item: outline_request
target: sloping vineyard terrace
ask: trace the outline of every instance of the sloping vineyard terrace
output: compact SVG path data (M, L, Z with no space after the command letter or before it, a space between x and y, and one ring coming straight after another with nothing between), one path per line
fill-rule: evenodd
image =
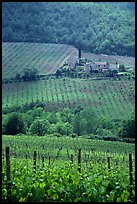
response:
M32 69L34 68L38 70L40 75L45 75L53 73L55 73L57 69L63 65L67 60L71 61L70 58L73 58L72 61L76 61L77 59L77 49L69 45L60 44L56 44L50 43L52 44L32 43L10 43L4 42L6 43L2 43L2 78L11 78L15 77L17 73L18 73L22 75L25 69L28 68Z
M89 106L93 108L100 116L102 115L109 116L113 118L120 118L126 116L134 110L135 103L134 96L135 98L134 80L119 80L121 81L113 80L102 80L82 79L76 78L74 79L65 77L67 78L54 79L50 78L45 80L41 80L33 82L25 82L5 84L2 85L2 108L6 107L19 106L33 102L42 102L47 110L57 110L66 107L72 108L76 107L76 105L80 104L83 106Z

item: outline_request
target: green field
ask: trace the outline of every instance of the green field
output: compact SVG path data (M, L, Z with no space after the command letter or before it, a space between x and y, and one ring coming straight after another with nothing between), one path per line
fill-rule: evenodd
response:
M77 49L72 46L62 44L58 44L30 43L12 43L4 42L6 43L2 43L2 78L11 78L15 77L17 73L21 74L22 75L24 71L24 69L38 69L40 75L46 75L51 73L55 73L58 68L64 64L67 60L70 61L77 60Z
M3 154L5 154L5 147L9 145L11 149L11 155L14 155L15 150L16 152L17 157L21 158L26 157L26 153L30 158L32 158L34 150L35 150L39 151L39 155L45 154L46 158L49 154L52 158L55 158L59 149L62 147L62 149L60 152L59 159L65 160L69 160L68 159L67 149L69 152L69 154L73 154L77 157L77 152L75 152L79 149L83 149L82 150L83 157L85 157L85 153L91 154L91 156L93 151L97 156L101 153L103 157L108 154L112 156L117 155L121 155L121 157L131 151L135 154L135 144L126 143L120 142L116 142L99 140L87 139L83 137L79 137L73 138L69 137L41 136L43 137L33 136L27 136L23 135L16 137L18 136L6 136L4 134L2 139L3 145ZM44 146L44 152L43 149L43 144Z
M41 102L45 105L45 109L50 111L55 110L61 109L65 107L74 108L79 104L83 106L90 106L100 116L109 116L112 118L123 118L132 112L134 112L135 107L135 103L134 99L135 95L135 81L133 80L121 79L120 81L111 79L103 80L82 79L78 78L61 78L59 79L53 78L43 80L24 82L15 82L4 84L2 84L2 108L8 107L19 106L33 102ZM77 57L77 49L71 46L62 44L26 43L2 43L2 78L8 78L15 77L17 73L23 74L24 69L29 68L33 69L34 68L38 69L39 75L46 75L54 72L67 60L70 64L75 64ZM95 57L103 57L102 59L112 60L116 59L120 61L124 59L128 65L133 65L133 59L129 57L121 58L117 56L112 57L107 56L97 55L93 56L89 54L87 57L91 56L91 59Z
M72 79L70 78L50 79L31 82L26 82L3 84L2 87L2 105L3 109L6 107L19 106L33 102L44 102L46 111L58 110L66 107L73 108L80 104L83 106L91 107L99 116L108 116L112 118L124 118L133 111L134 113L135 103L134 99L135 95L135 80L119 80L121 81L113 80L102 80L82 79Z
M126 144L122 142L116 142L93 140L81 138L76 138L64 137L60 138L54 137L34 137L19 135L21 136L3 136L2 140L3 140L2 146L3 158L2 162L3 166L2 176L3 182L3 187L2 191L3 195L3 201L7 200L6 180L5 169L5 149L7 145L10 147L11 177L11 181L12 185L11 190L12 201L20 202L35 201L60 201L64 202L85 201L89 202L92 201L103 201L116 202L120 201L127 202L130 196L129 173L128 160L128 155L130 151L132 151L133 167L133 194L130 200L134 200L134 190L135 180L134 176L135 166L134 160L135 160L134 154L135 144ZM33 151L36 151L36 174L34 171ZM81 162L78 166L78 149L81 149ZM110 171L108 168L108 156L110 159ZM42 157L46 160L42 164Z
M39 136L30 134L26 131L26 135L2 135L2 201L27 202L126 202L135 200L135 144L120 142L114 142L101 140L87 139L92 138L92 134L83 136L69 136L58 134L45 134L45 136ZM57 112L59 118L63 112L58 112L67 107L73 110L79 105L85 108L89 108L94 111L96 116L106 118L118 122L124 119L128 119L135 110L135 80L126 78L116 79L112 78L99 80L91 78L70 78L66 77L60 78L56 78L52 76L46 79L33 81L5 83L2 84L2 111L7 113L3 114L5 122L10 115L10 110L21 111L18 107L24 107L33 103L37 105L41 103L44 107L43 116L42 121L51 114L48 112ZM23 73L24 68L37 68L40 74L44 74L54 73L66 60L75 59L75 49L64 45L14 43L3 43L2 72L3 78L15 77L17 73ZM10 148L10 181L7 182L6 167L6 154L5 150L8 145ZM129 153L132 152L132 187L130 184L131 174L129 174ZM81 148L81 159L78 165L78 152ZM36 151L36 167L33 160L34 151ZM8 189L8 183L10 186L10 192ZM59 122L63 124L63 119ZM35 117L33 122L38 119ZM108 159L110 159L110 166L108 160Z

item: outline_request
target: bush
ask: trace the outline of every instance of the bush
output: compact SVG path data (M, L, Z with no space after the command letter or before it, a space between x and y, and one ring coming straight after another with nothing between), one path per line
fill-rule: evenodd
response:
M135 138L122 138L121 140L122 142L131 143L135 143Z
M3 128L4 134L11 135L15 135L19 133L26 133L27 127L26 129L26 125L21 115L16 113L13 113L9 115L6 119L3 125Z
M57 123L53 125L52 123L52 132L61 134L62 135L68 135L72 133L72 125L71 124L67 122L68 123L57 122Z
M109 141L121 141L121 139L115 136L105 136L101 138L104 140Z
M133 118L131 118L127 120L123 120L122 128L120 129L119 134L121 137L126 138L135 138L135 119Z
M121 72L127 71L125 69L125 65L124 64L120 64L119 67L119 71L123 71Z
M53 133L52 136L58 137L62 137L62 134L58 133Z
M105 136L109 136L109 137L114 135L112 133L111 130L107 129L105 129L101 128L103 129L99 128L96 130L96 134L98 135Z
M74 138L78 136L76 133L73 133L69 135L70 137Z
M37 117L32 124L31 124L29 129L31 134L35 134L39 136L42 136L46 134L47 133L49 133L50 125L48 121L43 119L41 119L38 117Z

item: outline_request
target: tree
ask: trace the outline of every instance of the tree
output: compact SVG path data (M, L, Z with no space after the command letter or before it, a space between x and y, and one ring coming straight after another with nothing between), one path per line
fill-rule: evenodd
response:
M22 77L23 80L26 81L36 80L37 76L36 75L38 74L38 70L34 68L35 69L25 69L24 71L24 75Z
M73 114L72 114L70 109L68 108L64 108L60 114L61 118L61 119L64 123L69 122L67 123L71 123L73 116Z
M7 119L4 125L5 133L5 134L10 135L15 135L19 133L26 133L26 125L21 115L21 114L16 113L12 113Z
M72 133L73 131L72 132L73 129L71 124L67 122L66 123L58 122L56 124L52 125L52 132L58 133L62 135L68 135Z
M29 129L32 134L37 134L35 135L41 136L46 135L44 134L49 133L50 125L51 124L47 121L48 120L42 119L39 117L37 117L32 124L31 123L30 129Z
M82 117L80 114L81 113L77 113L74 117L72 123L73 128L73 132L77 134L78 136L82 135L86 133L85 130L84 126L85 127L86 120L83 118Z
M127 71L125 69L125 65L124 64L120 64L119 67L119 71L123 71L121 72Z
M132 3L125 2L124 6L120 2L114 4L113 2L98 3L96 4L93 2L81 4L80 2L73 3L67 2L61 2L59 5L57 2L51 3L53 2L31 2L26 4L22 2L17 4L14 2L2 2L2 40L8 42L21 42L19 41L30 42L61 43L70 44L78 48L81 44L81 48L91 52L111 54L116 53L120 55L124 55L133 56L135 55L135 16L135 3L131 4Z
M16 81L20 81L21 79L21 75L18 73L16 73L15 79Z
M88 134L91 133L95 133L97 127L99 122L98 119L98 117L97 117L92 109L93 108L85 108L81 113L81 117L86 121L83 128L84 128L86 133Z
M58 78L62 76L62 72L61 69L58 69L56 72L56 77Z
M130 138L135 138L135 120L133 117L127 120L123 120L122 126L123 125L119 132L119 134L121 137Z
M74 114L76 114L80 113L83 109L84 108L80 105L77 105L75 109L74 110Z

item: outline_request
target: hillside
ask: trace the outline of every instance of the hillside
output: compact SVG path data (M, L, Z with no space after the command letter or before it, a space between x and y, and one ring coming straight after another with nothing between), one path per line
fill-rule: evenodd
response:
M25 43L21 42L23 43L2 43L2 78L12 78L16 76L18 74L22 75L23 74L25 69L37 69L39 75L44 75L51 74L55 73L57 69L61 66L67 61L71 64L72 64L73 66L78 58L78 53L77 49L69 45L60 44L56 44L50 43L52 44L36 43Z
M44 106L46 110L51 111L55 111L59 110L63 108L74 108L79 104L84 107L92 107L92 108L98 116L110 117L112 119L120 119L125 118L129 115L135 110L135 103L134 99L135 95L135 90L134 88L135 84L134 80L123 80L119 81L115 80L104 80L80 79L79 78L75 79L67 78L56 79L52 78L54 79L43 80L31 82L25 82L6 84L2 84L2 106L3 110L7 107L11 108L20 106L24 105L35 104L40 104Z
M2 45L2 78L5 79L12 78L16 77L17 74L23 75L25 69L33 69L31 70L37 69L39 75L44 75L53 74L66 62L70 65L74 67L76 62L78 59L78 50L72 46L70 45L61 44L47 43L27 43L21 42L15 43L3 42ZM134 57L130 57L115 55L108 55L96 54L82 51L82 57L84 57L88 59L88 60L99 61L107 61L112 63L116 63L117 62L120 64L124 64L126 67L133 68L135 67L135 59Z
M135 6L133 2L58 2L2 2L2 38L3 42L18 42L57 43L70 44L76 47L80 47L84 50L89 51L93 53L115 54L120 55L134 56L135 42Z
M2 9L2 129L2 202L90 202L135 202L135 59L134 55L135 51L135 18L135 3L131 2L2 2Z

